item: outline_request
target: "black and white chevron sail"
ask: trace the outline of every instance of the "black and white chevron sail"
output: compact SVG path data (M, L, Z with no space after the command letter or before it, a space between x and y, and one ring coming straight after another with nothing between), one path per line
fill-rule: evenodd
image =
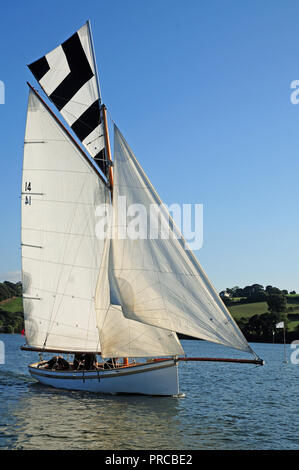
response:
M91 38L88 22L73 35L59 46L28 66L31 71L49 98L55 105L90 154L106 174L107 168L105 157L105 144L100 112L100 98L97 84L96 69L93 58Z

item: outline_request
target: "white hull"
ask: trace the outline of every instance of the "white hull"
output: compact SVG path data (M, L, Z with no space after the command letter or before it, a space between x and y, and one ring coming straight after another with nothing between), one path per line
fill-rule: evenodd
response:
M137 394L167 396L179 396L178 366L177 361L170 359L160 361L155 361L148 363L138 364L114 369L95 371L70 370L63 371L49 370L38 367L40 363L36 363L29 366L31 376L43 384L57 388L108 394Z

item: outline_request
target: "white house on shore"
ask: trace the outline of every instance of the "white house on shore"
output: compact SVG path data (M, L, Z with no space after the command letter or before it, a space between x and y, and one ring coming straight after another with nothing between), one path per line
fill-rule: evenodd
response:
M226 291L222 291L219 293L220 297L225 298L230 298L230 294Z

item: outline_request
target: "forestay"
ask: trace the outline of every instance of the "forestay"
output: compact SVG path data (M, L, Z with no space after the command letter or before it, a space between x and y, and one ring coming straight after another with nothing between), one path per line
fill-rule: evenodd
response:
M166 208L162 206L158 196L116 125L114 131L114 181L113 204L114 208L112 245L110 254L109 275L111 291L111 302L122 306L123 313L126 318L169 330L200 338L248 352L252 351L246 340L206 276L192 252L186 249L184 240L169 218L169 214ZM120 197L126 197L126 211L133 204L140 204L150 215L150 206L154 204L163 224L170 227L170 239L149 239L149 223L144 229L146 237L134 239L129 236L124 236L124 228L128 230L128 219L124 221L123 217L118 208Z
M92 167L37 96L30 90L24 148L22 192L22 253L24 312L27 344L34 347L70 351L100 351L99 339L94 302L95 292L104 245L103 241L95 237L95 210L97 205L108 201L108 191Z

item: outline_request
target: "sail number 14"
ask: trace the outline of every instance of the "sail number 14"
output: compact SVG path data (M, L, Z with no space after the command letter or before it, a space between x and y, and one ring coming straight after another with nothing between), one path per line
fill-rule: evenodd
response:
M31 182L25 182L25 192L30 192L32 188L31 187ZM31 205L31 196L27 196L26 194L25 199L25 205Z

